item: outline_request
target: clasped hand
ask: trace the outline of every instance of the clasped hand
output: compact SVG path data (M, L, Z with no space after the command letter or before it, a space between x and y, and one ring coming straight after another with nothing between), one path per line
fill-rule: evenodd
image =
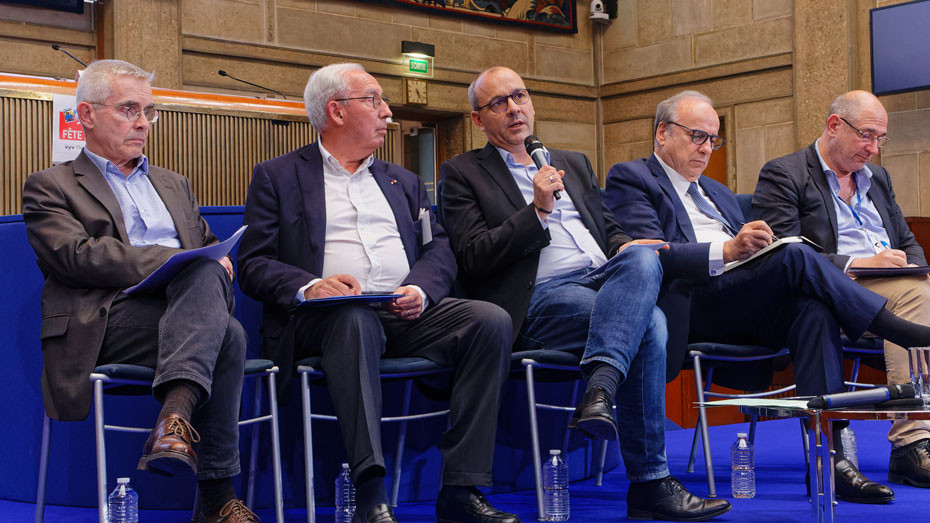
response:
M311 299L341 296L359 295L361 291L361 286L356 278L348 274L336 274L319 280L304 292L305 299ZM403 296L385 304L383 309L401 319L410 320L418 318L422 311L422 297L415 288L408 286L402 286L395 289L394 294L402 294Z

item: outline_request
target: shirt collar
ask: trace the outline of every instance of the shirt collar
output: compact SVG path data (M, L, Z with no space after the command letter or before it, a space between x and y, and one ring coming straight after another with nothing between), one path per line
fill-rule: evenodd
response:
M663 169L679 195L686 193L691 183L684 177L663 161L659 155L655 154L654 155L660 165Z
M510 170L517 169L526 169L531 167L535 169L535 165L529 166L524 165L516 161L512 153L502 148L495 146L495 148L501 156ZM551 164L550 152L544 146L543 149L547 163Z
M323 145L321 140L317 141L323 161L327 163L330 167L342 172L348 172L331 153L328 152ZM360 164L358 170L354 173L348 173L351 175L368 170L368 169L374 160L373 154Z
M116 174L122 174L113 162L101 156L94 153L86 147L82 150L96 167L97 167L101 174L105 175L109 172ZM143 154L137 159L136 166L130 174L124 178L128 178L137 173L143 176L147 176L149 169L147 157Z
M833 190L838 193L839 189L836 173L828 166L819 150L819 138L815 141L814 148L823 171L825 174L829 174L828 179ZM856 177L857 186L862 186L865 180L870 180L873 174L866 164L862 169L853 173ZM863 175L865 179L861 178Z

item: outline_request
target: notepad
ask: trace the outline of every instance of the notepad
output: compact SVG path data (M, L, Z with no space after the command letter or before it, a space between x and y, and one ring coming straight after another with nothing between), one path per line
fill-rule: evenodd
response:
M767 246L757 251L747 258L743 260L736 261L725 264L724 268L724 272L734 269L765 255L790 243L806 243L818 251L822 251L821 247L811 240L803 236L792 236L778 239Z

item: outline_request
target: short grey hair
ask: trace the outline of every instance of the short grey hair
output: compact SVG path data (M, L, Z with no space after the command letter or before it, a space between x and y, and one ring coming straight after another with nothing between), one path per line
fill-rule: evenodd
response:
M844 93L836 98L830 105L827 118L832 115L836 115L842 117L852 120L857 120L862 108L859 98L849 93Z
M307 82L304 92L305 109L312 126L318 133L326 130L327 118L326 104L334 99L347 96L349 88L346 78L348 71L366 71L361 65L356 63L341 63L326 66L312 73Z
M80 75L76 91L76 102L101 103L105 102L111 95L113 81L118 77L130 77L145 80L150 86L155 77L154 72L150 73L129 62L118 60L98 60L91 63Z
M502 66L493 66L480 73L470 84L467 91L468 100L473 110L477 111L479 107L476 90L479 83L489 74L499 70L506 70L510 68Z
M694 99L703 101L712 106L713 102L708 96L700 92L692 90L686 90L676 94L669 98L660 102L657 106L653 130L653 134L654 146L658 145L656 137L659 124L673 122L678 120L678 108L681 102L686 99Z

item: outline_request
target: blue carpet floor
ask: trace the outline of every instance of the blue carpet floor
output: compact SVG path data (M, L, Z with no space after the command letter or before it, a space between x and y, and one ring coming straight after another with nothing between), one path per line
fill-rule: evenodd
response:
M804 484L804 465L799 424L796 420L779 420L761 423L756 438L757 496L749 500L732 500L729 495L729 447L739 431L748 431L748 424L711 427L711 435L718 493L733 503L733 510L715 521L749 523L811 521L811 511ZM591 480L571 484L571 521L584 522L616 521L625 519L627 483L622 466L604 475L604 486L596 487ZM888 505L863 505L840 502L837 508L837 520L875 522L926 521L930 512L930 491L893 484L896 500ZM886 437L888 422L852 422L858 438L860 467L867 476L883 483L886 479L889 448ZM701 455L695 473L689 474L685 471L692 434L691 430L668 431L667 442L670 469L690 491L700 495L707 494ZM535 495L530 491L491 495L490 502L503 509L518 513L524 522L536 521ZM45 521L59 523L90 523L96 521L96 510L48 506ZM395 512L401 522L434 522L432 502L401 504ZM0 501L0 522L27 522L34 518L34 504ZM142 511L140 522L189 522L190 511ZM305 509L289 508L285 514L288 522L306 521ZM332 522L332 508L318 508L318 522ZM259 514L265 522L274 522L274 510L260 510Z

